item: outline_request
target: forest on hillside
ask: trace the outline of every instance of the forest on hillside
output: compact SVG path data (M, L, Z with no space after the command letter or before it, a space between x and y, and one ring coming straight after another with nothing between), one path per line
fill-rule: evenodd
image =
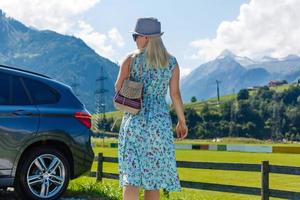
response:
M249 95L249 91L246 89L240 90L236 98L224 102L219 105L217 109L212 109L210 105L206 102L199 112L192 108L185 108L185 114L189 131L189 138L206 138L229 137L248 137L262 139L282 140L283 139L295 141L295 140L300 141L300 85L291 85L289 88L281 92L273 90L266 86L254 91L252 95ZM175 110L171 108L171 113L173 124L177 122Z
M244 137L260 139L282 140L283 139L293 141L300 141L300 84L296 85L291 85L283 91L277 91L265 86L254 91L249 94L249 90L245 89L240 90L238 94L232 98L222 101L217 105L212 105L210 100L202 103L200 108L195 106L185 106L184 112L189 130L188 138L193 139L205 139L227 137ZM113 118L100 119L98 128L107 131L119 132L120 121L111 129L114 122ZM171 105L170 112L173 126L174 134L177 121L176 112ZM197 101L194 97L191 101Z

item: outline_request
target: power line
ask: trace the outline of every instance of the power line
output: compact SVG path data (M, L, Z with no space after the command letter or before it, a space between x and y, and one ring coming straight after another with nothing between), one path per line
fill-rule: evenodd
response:
M106 93L110 90L105 89L104 86L104 82L107 78L104 74L104 70L102 64L100 67L100 75L96 80L96 84L99 85L98 89L96 86L96 89L94 93L96 98L96 123L98 131L100 131L100 133L102 129L103 147L104 145L104 134L107 123L105 112L106 112L106 102L105 93Z
M217 87L217 91L218 103L220 102L220 97L219 88L219 84L222 82L218 80L216 80Z

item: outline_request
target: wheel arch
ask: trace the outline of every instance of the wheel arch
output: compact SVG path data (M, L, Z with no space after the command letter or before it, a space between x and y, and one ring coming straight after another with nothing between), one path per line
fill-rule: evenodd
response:
M74 177L74 160L71 149L68 146L65 142L58 140L52 139L48 139L46 140L42 140L36 141L31 144L24 149L21 154L18 160L17 165L14 171L15 175L16 175L18 170L20 167L22 162L26 157L27 154L33 149L37 147L48 146L48 147L52 147L60 151L65 157L68 160L70 168L70 176L71 178Z

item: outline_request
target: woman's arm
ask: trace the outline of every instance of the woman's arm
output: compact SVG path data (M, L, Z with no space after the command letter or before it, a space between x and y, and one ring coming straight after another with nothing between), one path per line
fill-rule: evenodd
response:
M180 72L178 64L174 67L172 74L173 73L171 78L170 81L170 95L177 115L178 121L176 128L177 137L183 139L187 136L188 132L188 127L187 129L184 113L184 109L180 91L179 86Z
M123 81L129 76L129 68L130 70L129 66L131 61L131 55L128 55L124 61L122 63L120 67L117 79L115 83L115 92L117 92L121 89Z

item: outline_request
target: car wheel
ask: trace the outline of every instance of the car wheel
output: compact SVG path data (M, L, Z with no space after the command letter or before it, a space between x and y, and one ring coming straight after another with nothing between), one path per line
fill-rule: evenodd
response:
M25 195L25 198L30 199L41 199L50 200L57 199L64 193L67 188L69 182L70 176L70 166L65 156L59 151L51 147L44 146L42 147L34 148L24 156L19 166L20 166L17 172L16 181L16 189L19 194Z

